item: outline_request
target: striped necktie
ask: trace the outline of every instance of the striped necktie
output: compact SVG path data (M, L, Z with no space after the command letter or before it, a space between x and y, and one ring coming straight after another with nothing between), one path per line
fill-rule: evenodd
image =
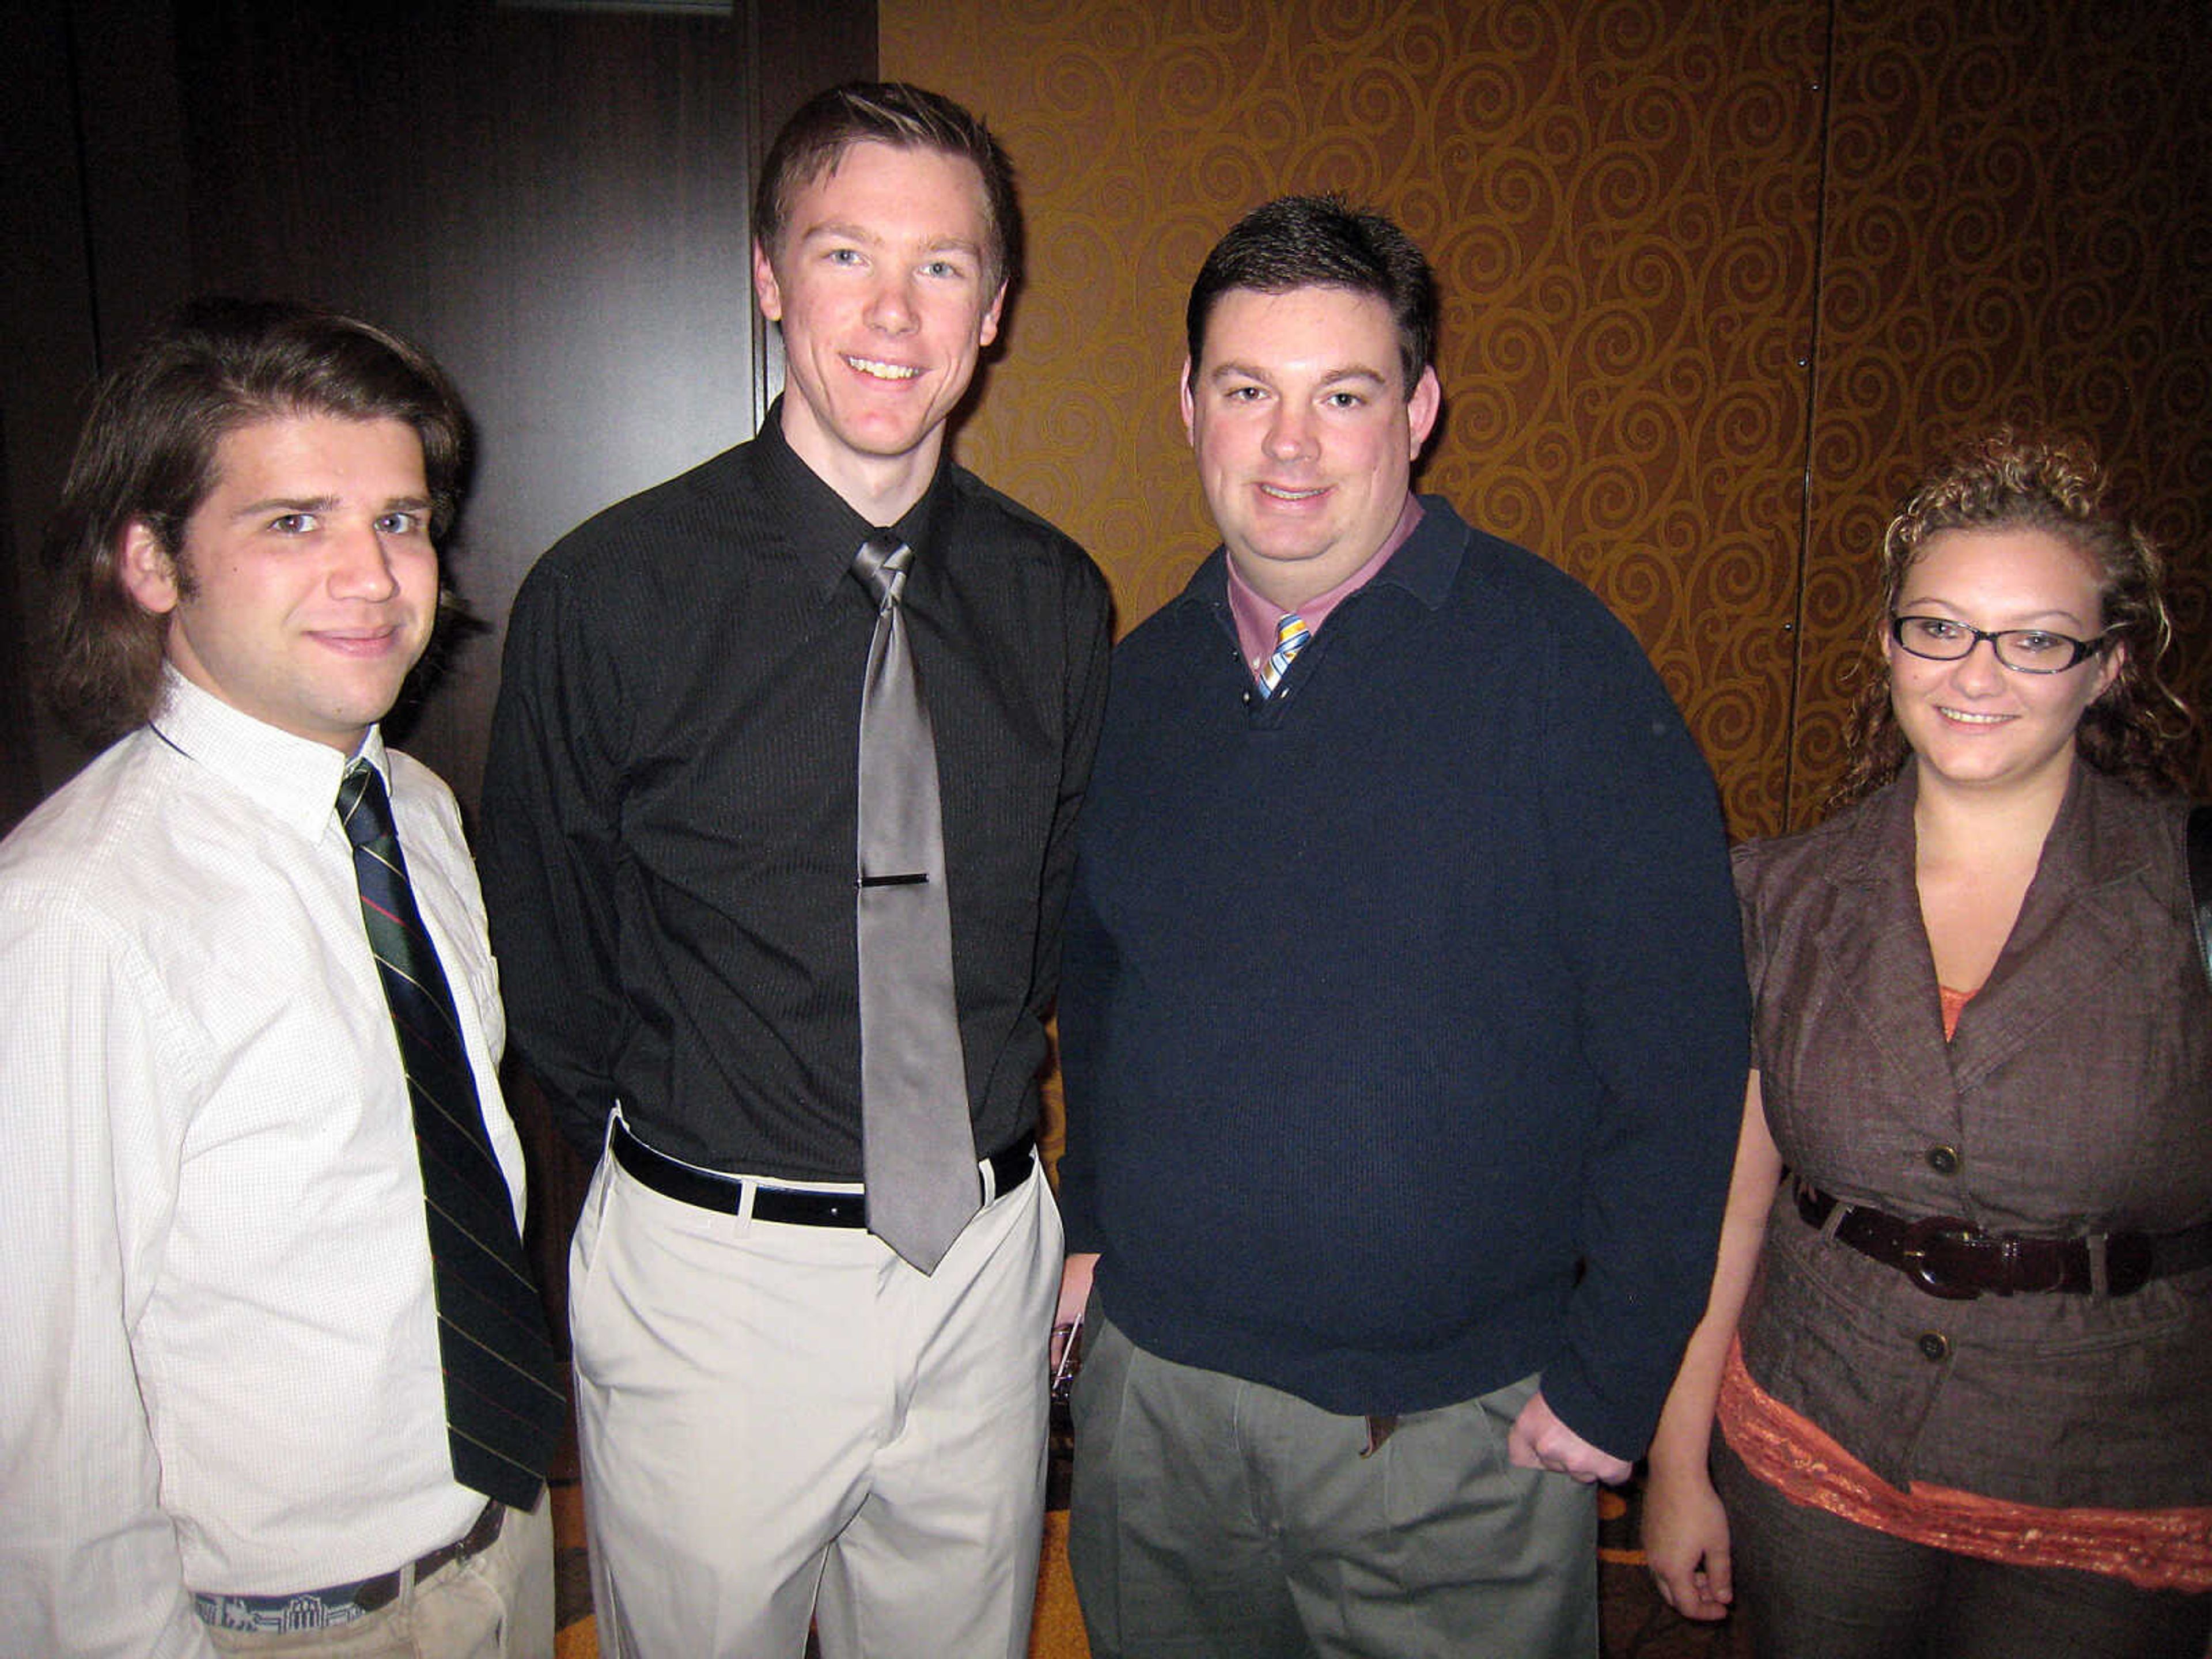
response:
M506 1180L491 1149L448 986L415 901L382 777L370 763L356 759L344 774L337 807L353 850L362 919L391 1014L408 1085L423 1185L453 1469L457 1480L520 1510L532 1510L555 1452L565 1412L565 1394L538 1297L524 1261Z
M1277 626L1275 648L1261 665L1259 678L1263 696L1272 696L1293 660L1309 641L1310 635L1305 623L1300 616L1294 612L1283 615Z

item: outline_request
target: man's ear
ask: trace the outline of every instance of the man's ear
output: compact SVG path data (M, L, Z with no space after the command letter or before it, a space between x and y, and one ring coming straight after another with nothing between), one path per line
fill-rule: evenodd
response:
M133 520L123 531L119 548L118 573L123 586L141 606L153 615L162 616L173 611L182 597L176 563L173 556L165 550L152 526L143 520Z
M1006 283L1001 281L979 326L979 348L988 347L997 337L1008 287Z
M1408 416L1412 454L1410 459L1418 460L1422 448L1433 428L1441 409L1442 398L1440 382L1433 365L1425 368L1408 400Z
M756 240L752 246L752 278L757 303L764 319L772 323L780 322L782 315L782 303L780 287L769 252Z

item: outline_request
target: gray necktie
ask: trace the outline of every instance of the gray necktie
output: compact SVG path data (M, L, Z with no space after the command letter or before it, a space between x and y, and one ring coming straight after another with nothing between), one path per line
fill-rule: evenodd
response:
M858 936L865 1182L868 1228L920 1271L931 1273L981 1204L981 1183L972 1134L955 996L941 808L933 738L900 602L913 551L892 532L878 530L862 544L853 567L879 605L864 684L860 726L858 831Z

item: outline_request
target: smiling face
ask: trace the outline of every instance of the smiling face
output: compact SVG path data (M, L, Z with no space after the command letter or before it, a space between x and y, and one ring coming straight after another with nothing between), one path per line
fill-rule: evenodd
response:
M1434 369L1425 369L1407 396L1396 328L1386 301L1374 295L1333 287L1303 287L1277 295L1237 288L1220 295L1206 321L1202 361L1183 374L1182 412L1208 505L1240 574L1269 601L1290 611L1352 575L1381 547L1403 511L1412 464L1435 422L1441 396Z
M127 588L147 611L167 617L166 656L181 675L234 708L274 727L350 752L390 708L428 641L435 618L439 582L421 440L412 425L393 418L362 421L318 415L256 422L226 433L215 449L213 486L186 521L177 557L164 553L149 526L135 522L124 534L122 570Z
M990 267L988 207L981 175L972 161L937 151L864 141L848 145L835 166L797 191L779 247L754 250L754 283L762 313L781 325L787 367L781 429L794 451L865 518L888 524L919 498L936 465L945 422L969 386L981 349L995 338L1005 290Z
M1944 784L1968 787L2063 787L2082 713L2112 683L2121 667L2124 648L2118 644L2063 672L2026 674L2000 665L1990 641L1978 641L1966 658L1934 662L1908 653L1892 639L1887 645L1893 707L1903 734L1929 776ZM2024 527L1942 531L1929 537L1899 591L1895 614L1942 617L1986 631L2043 629L2086 641L2104 632L2105 620L2096 574L2087 561L2048 530Z

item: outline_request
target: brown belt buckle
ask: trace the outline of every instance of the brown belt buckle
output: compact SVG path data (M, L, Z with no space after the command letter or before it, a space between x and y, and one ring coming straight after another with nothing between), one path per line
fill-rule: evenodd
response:
M1978 1287L1948 1278L1941 1255L1943 1245L1953 1244L1969 1249L1984 1236L1974 1224L1959 1217L1933 1217L1914 1221L1905 1228L1900 1255L1905 1271L1915 1285L1929 1295L1946 1300L1978 1300L1982 1292Z

